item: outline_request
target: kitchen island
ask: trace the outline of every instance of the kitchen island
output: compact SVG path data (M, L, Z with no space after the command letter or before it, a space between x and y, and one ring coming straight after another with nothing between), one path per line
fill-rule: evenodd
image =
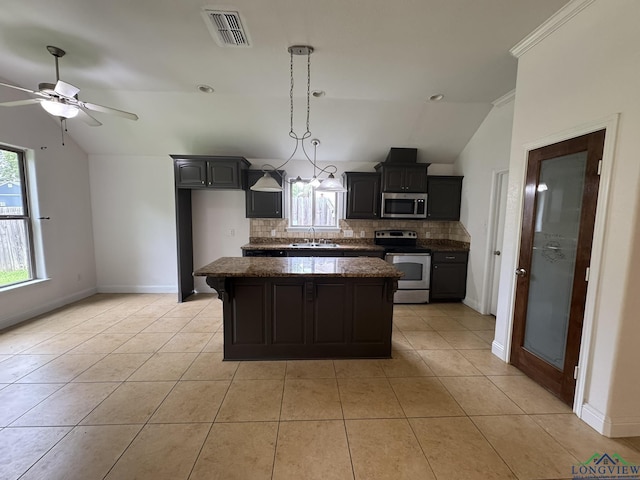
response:
M330 358L390 358L393 305L393 296L402 273L390 264L378 258L358 257L295 257L275 258L253 257L223 257L195 271L194 276L205 276L208 285L215 289L223 303L224 360L305 359Z

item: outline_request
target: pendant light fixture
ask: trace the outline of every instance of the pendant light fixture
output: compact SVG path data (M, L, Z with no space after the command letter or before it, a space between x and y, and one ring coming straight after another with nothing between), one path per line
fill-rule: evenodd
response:
M313 178L309 183L319 190L345 192L346 190L333 174L337 172L337 168L333 165L328 165L323 168L318 167L316 161L316 151L320 141L314 138L310 141L314 148L313 160L308 156L305 146L305 141L311 137L310 124L310 100L311 92L310 87L311 55L314 51L314 47L303 45L295 45L288 48L290 56L290 124L289 136L296 141L293 151L287 160L281 165L277 167L267 164L262 167L264 174L250 189L254 191L273 192L284 190L273 177L272 173L284 167L294 156L300 147L305 158L313 165ZM306 130L300 135L294 129L294 56L307 56L306 110ZM292 183L300 182L307 183L298 176ZM318 175L329 174L327 179L321 180ZM323 188L324 182L330 182L325 186L328 188Z

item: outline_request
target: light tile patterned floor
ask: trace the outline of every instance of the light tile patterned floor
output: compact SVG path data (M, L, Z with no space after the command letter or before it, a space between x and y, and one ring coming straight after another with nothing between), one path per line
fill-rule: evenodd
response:
M393 359L244 362L222 362L222 304L212 295L199 295L180 305L173 295L102 295L94 296L0 333L0 479L171 479L259 480L264 479L393 479L571 479L571 467L598 452L617 453L629 462L640 463L640 438L617 440L604 438L576 418L568 407L513 368L491 355L489 343L494 326L493 317L483 316L460 304L398 305L394 308Z

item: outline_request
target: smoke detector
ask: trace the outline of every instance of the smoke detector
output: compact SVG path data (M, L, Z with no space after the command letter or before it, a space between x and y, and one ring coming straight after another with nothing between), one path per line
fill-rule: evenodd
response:
M250 47L251 45L249 34L244 27L240 13L236 11L231 11L207 8L203 8L202 13L204 19L210 33L218 45L222 47Z

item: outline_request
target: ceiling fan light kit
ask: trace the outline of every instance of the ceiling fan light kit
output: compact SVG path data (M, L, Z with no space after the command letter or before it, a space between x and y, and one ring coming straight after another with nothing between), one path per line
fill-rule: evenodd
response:
M347 192L340 182L332 175L338 171L336 165L329 165L323 168L318 167L316 161L316 150L320 142L317 138L310 141L314 148L313 161L308 154L305 147L305 141L311 137L310 124L310 99L311 95L310 84L310 72L311 66L310 57L314 50L313 46L301 45L294 45L287 48L290 55L290 127L289 136L295 140L294 150L284 163L277 167L267 164L263 166L264 175L250 189L256 191L263 191L267 192L282 191L283 187L277 184L270 173L281 169L293 158L299 147L304 156L313 166L313 177L311 181L305 182L298 176L292 183L307 182L319 191ZM294 56L307 56L306 110L306 131L301 134L295 133L294 126ZM328 179L322 180L317 177L323 174L328 174ZM314 90L313 97L320 97L325 93L317 94ZM277 191L273 185L277 185ZM271 179L272 183L267 179Z
M89 111L115 115L132 120L137 120L138 116L132 113L79 100L78 97L79 89L73 85L60 80L58 59L66 55L65 51L58 47L50 45L46 47L49 53L55 58L56 83L39 83L39 90L35 91L9 84L0 83L0 85L22 91L38 97L26 100L0 103L0 106L18 106L39 103L46 112L63 120L77 117L89 126L99 126L103 124L92 116Z
M43 100L39 103L45 111L51 115L67 119L76 117L78 115L79 111L78 107L61 102L54 98L49 100Z

